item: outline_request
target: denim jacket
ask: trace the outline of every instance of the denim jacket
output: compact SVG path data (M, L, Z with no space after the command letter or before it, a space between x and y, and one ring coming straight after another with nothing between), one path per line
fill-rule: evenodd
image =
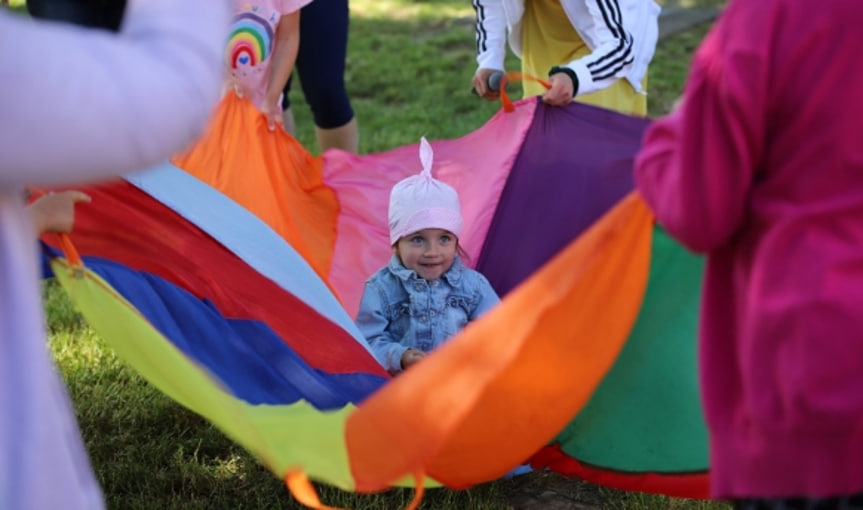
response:
M419 278L414 271L404 267L397 256L393 256L389 264L370 277L365 286L356 322L360 330L368 341L377 360L392 374L400 372L402 355L409 348L430 352L499 302L499 298L486 278L478 272L467 267L456 257L451 268L438 279L429 281Z

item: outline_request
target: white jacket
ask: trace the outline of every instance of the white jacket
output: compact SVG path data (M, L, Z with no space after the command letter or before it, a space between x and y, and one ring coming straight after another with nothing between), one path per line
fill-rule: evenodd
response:
M567 63L560 63L574 71L579 82L576 94L584 94L604 89L620 78L626 78L637 92L643 92L641 84L653 55L658 37L658 17L661 7L652 0L561 0L562 7L571 23L592 53ZM507 36L513 52L521 58L522 46L522 30L521 23L524 11L524 0L472 0L477 16L476 28L477 60L480 68L503 70Z

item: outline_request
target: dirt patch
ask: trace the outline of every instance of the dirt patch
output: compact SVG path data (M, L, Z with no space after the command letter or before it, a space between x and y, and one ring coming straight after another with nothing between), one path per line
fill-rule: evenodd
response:
M499 482L503 500L515 510L600 510L602 497L596 486L576 479L551 472L534 472Z

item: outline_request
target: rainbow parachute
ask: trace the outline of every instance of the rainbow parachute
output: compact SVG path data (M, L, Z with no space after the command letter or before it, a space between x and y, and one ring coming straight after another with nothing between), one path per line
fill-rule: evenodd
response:
M435 175L460 191L465 219L462 241L474 264L503 296L501 304L410 371L393 379L375 362L353 322L364 280L389 259L386 211L390 186L419 169L417 144L362 157L333 150L314 158L286 133L268 133L264 120L249 103L229 95L219 107L207 136L174 162L122 180L84 189L94 200L79 207L71 247L46 237L45 251L56 276L93 327L145 378L176 401L212 421L300 494L306 476L349 490L366 492L404 484L461 488L497 478L523 462L618 488L692 497L707 497L707 440L696 383L695 330L702 261L667 238L633 190L632 161L647 121L584 105L552 109L533 99L519 101L511 113L500 112L484 126L460 139L434 142Z

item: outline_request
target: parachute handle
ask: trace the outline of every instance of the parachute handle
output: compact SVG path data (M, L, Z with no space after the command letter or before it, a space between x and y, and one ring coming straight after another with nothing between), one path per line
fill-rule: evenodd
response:
M511 82L522 81L533 81L538 83L546 89L550 89L551 85L548 81L529 74L523 73L516 71L510 71L505 73L501 80L500 89L500 98L504 111L509 113L514 111L514 106L506 91L506 85Z
M289 469L284 478L287 487L295 499L302 504L310 508L318 510L344 510L337 508L329 507L322 504L314 487L304 472L299 469ZM423 481L425 476L422 469L418 469L413 475L415 484L415 494L405 510L417 510L424 496L424 488Z

